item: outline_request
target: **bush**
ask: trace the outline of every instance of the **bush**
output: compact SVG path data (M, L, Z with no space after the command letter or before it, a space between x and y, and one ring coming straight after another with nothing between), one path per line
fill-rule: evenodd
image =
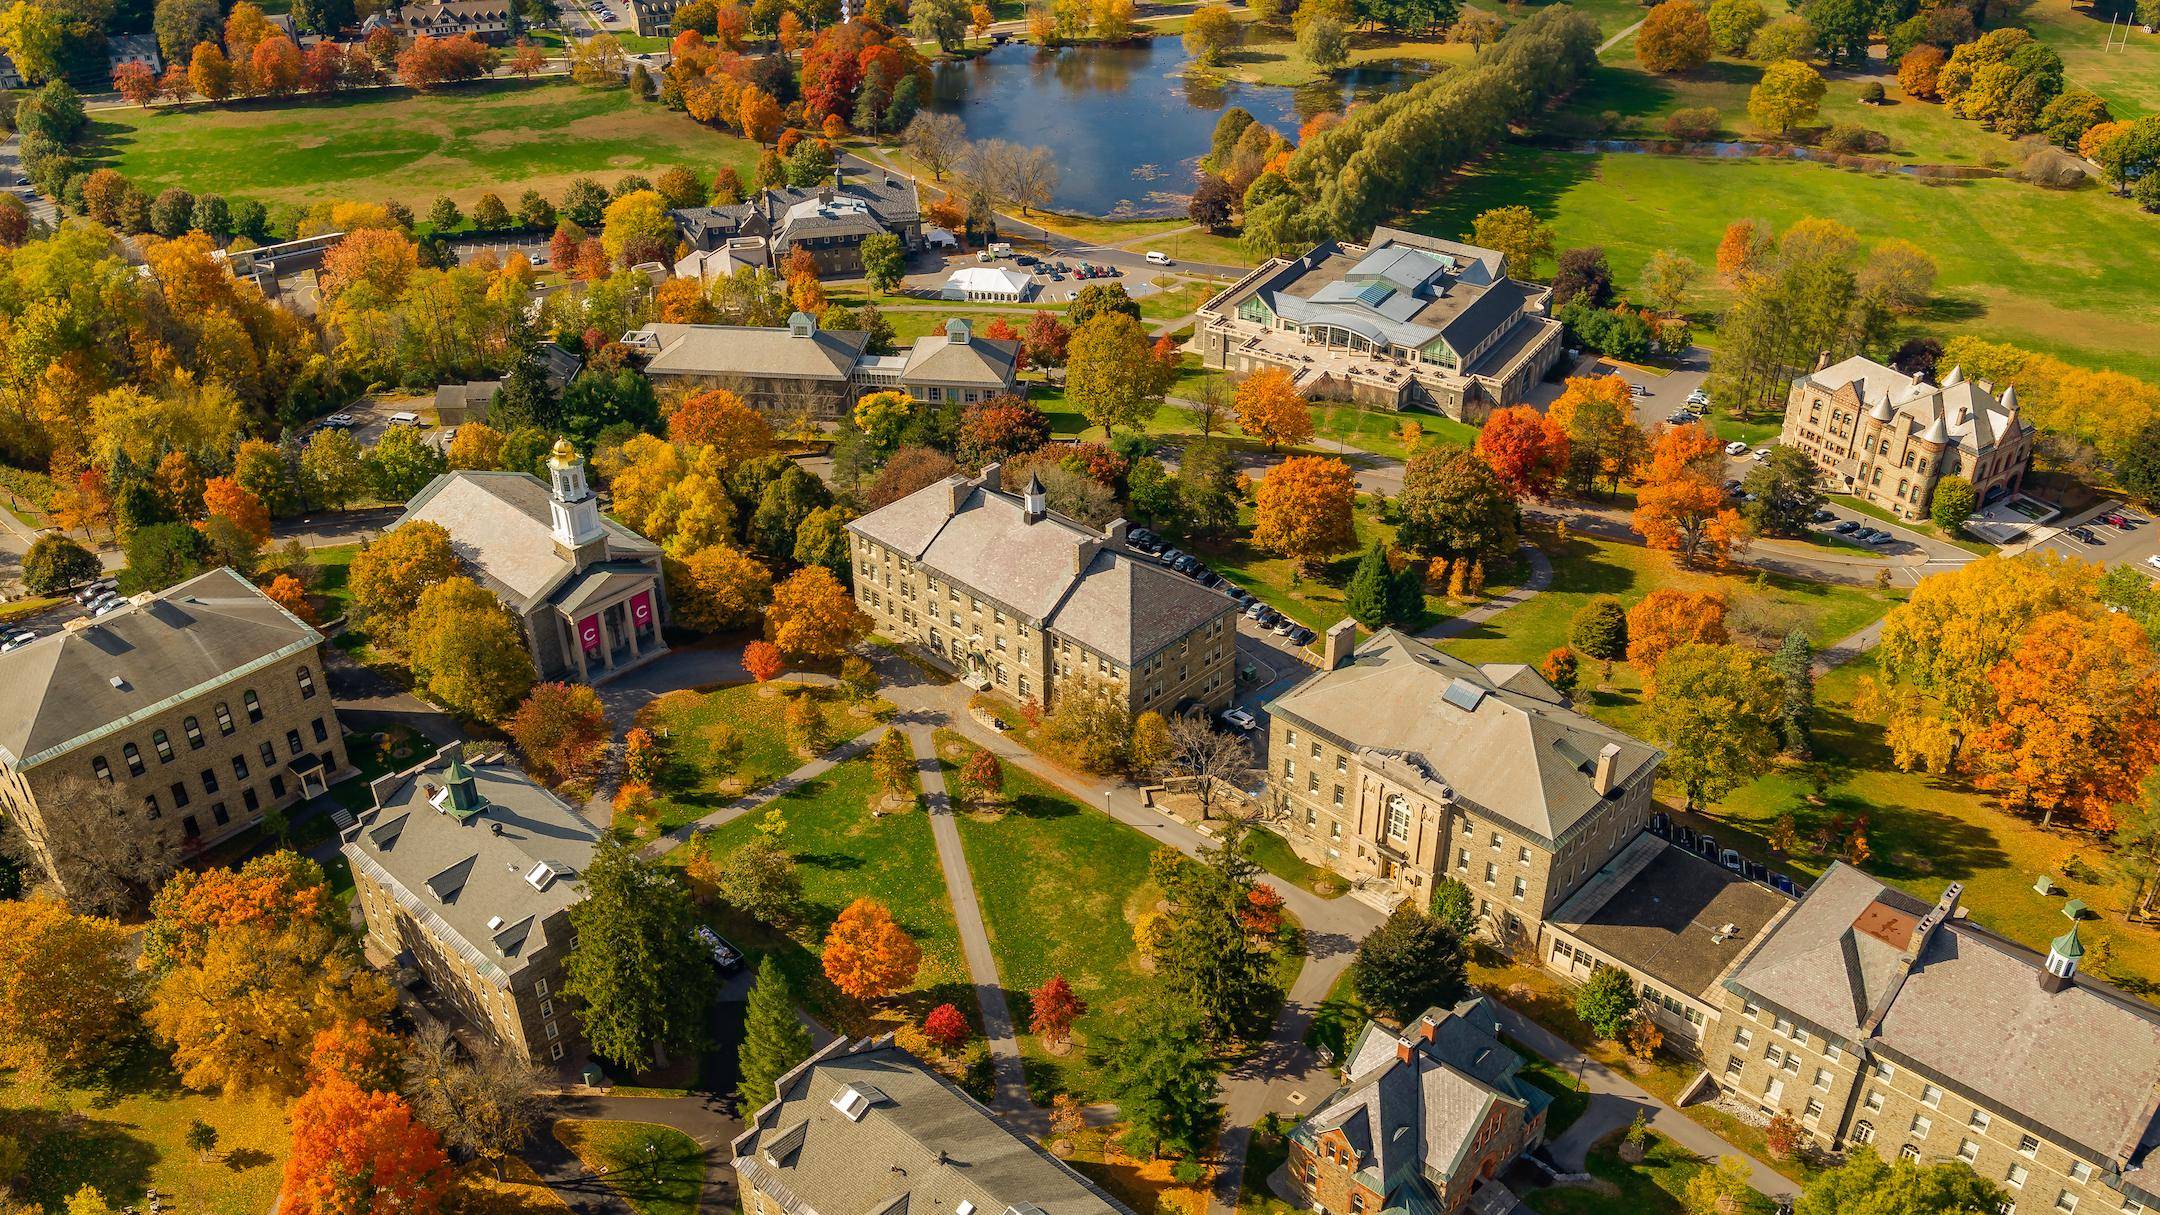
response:
M1871 80L1862 85L1860 92L1860 101L1869 104L1882 104L1886 99L1886 90L1880 81Z
M1708 139L1718 130L1719 113L1714 107L1685 107L1672 112L1665 120L1665 131L1671 138L1694 141Z
M1888 150L1890 143L1888 137L1881 133L1855 124L1839 123L1831 126L1822 141L1827 150L1842 154L1880 153Z

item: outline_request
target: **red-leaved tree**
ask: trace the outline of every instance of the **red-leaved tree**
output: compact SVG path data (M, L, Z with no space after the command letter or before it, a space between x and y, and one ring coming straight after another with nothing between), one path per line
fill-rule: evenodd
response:
M454 1177L434 1131L416 1119L404 1099L394 1093L364 1091L344 1078L332 1076L315 1085L293 1105L289 1117L293 1137L279 1205L284 1215L431 1215L444 1209Z
M922 1026L925 1037L942 1051L948 1053L958 1050L971 1036L972 1030L962 1013L950 1002L935 1007L926 1017Z
M743 663L746 670L758 683L767 683L786 672L786 661L778 647L767 641L753 641L744 648Z
M1061 1045L1069 1039L1072 1026L1076 1019L1087 1012L1087 1005L1072 989L1062 975L1054 975L1040 987L1029 993L1030 1007L1030 1029L1053 1045Z

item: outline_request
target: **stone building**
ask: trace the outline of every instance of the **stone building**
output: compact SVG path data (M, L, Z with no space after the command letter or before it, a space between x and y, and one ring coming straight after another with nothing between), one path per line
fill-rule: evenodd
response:
M460 470L438 475L409 502L397 525L421 519L443 526L464 566L519 619L540 677L598 683L668 651L660 632L667 612L659 547L602 515L580 459L567 441L557 441L550 458L548 483L522 472Z
M1305 394L1397 409L1423 408L1478 425L1495 409L1519 403L1560 358L1563 326L1544 314L1547 289L1511 279L1500 252L1382 226L1362 245L1329 240L1296 259L1271 259L1201 306L1192 345L1206 366L1247 373L1269 367L1287 368Z
M873 1040L835 1039L776 1082L774 1099L750 1116L748 1128L731 1143L732 1158L746 1215L1064 1215L1133 1215L1129 1209L893 1043L889 1035Z
M268 809L290 807L348 773L342 733L321 669L321 633L277 605L235 572L221 567L160 592L144 593L116 613L72 621L61 631L0 655L0 806L42 853L51 815L75 785L113 790L146 832L163 832L186 850L209 846L257 822Z
M424 0L420 3L403 4L394 8L393 26L411 36L446 37L466 35L484 43L502 45L510 41L512 8L508 0ZM370 18L370 27L378 18Z
M1484 929L1503 942L1541 943L1543 921L1648 822L1661 752L1578 713L1529 666L1502 664L1474 666L1394 630L1383 630L1359 646L1351 620L1327 631L1321 669L1270 703L1269 785L1286 812L1276 826L1305 860L1334 869L1380 900L1429 899L1437 879L1451 876L1472 890Z
M1707 1071L1731 1099L1791 1116L1822 1146L1843 1151L1870 1145L1888 1159L1961 1160L2009 1194L2004 1213L2134 1215L2160 1205L2160 1180L2146 1166L2160 1134L2160 1009L2078 973L2083 950L2073 922L2043 956L1989 932L1966 917L1955 881L1933 905L1835 862L1786 917L1750 951L1723 985L1722 1026L1705 1045Z
M576 1049L580 1029L561 990L563 961L575 939L567 910L581 899L579 880L599 833L582 815L498 756L467 762L463 743L451 743L411 769L377 778L371 785L373 806L342 834L341 848L353 871L357 901L365 916L370 954L384 961L408 961L475 1026L515 1055L537 1062L562 1060Z
M761 190L739 204L680 209L673 213L681 239L695 255L726 252L728 266L747 265L775 269L798 247L810 253L822 277L860 274L862 240L882 232L898 237L904 254L923 248L919 195L913 180L897 173L836 166L831 182L809 187L784 187Z
M971 687L998 692L1016 701L1052 705L1062 689L1079 683L1117 686L1133 713L1226 707L1234 691L1237 605L1225 595L1193 582L1127 547L1125 520L1100 531L1048 511L1041 483L1033 478L1019 495L1003 489L1000 466L992 464L977 477L949 477L850 523L857 601L882 635L907 643L957 670Z
M1452 1214L1477 1199L1479 1211L1514 1211L1517 1204L1496 1179L1516 1158L1541 1142L1551 1096L1521 1077L1522 1059L1498 1037L1498 1016L1484 997L1476 997L1451 1010L1431 1009L1400 1034L1369 1022L1348 1055L1341 1087L1320 1102L1291 1134L1287 1179L1306 1206L1331 1215L1375 1215L1388 1211Z
M905 352L891 355L869 354L867 332L824 330L807 314L795 313L786 329L652 323L624 337L625 344L645 358L644 372L657 386L697 390L716 387L731 389L748 404L780 422L837 423L864 393L901 390L921 402L974 404L1015 390L1019 359L1018 343L974 336L966 319L949 319L942 334L916 338Z
M1910 520L1927 518L1937 483L1951 474L1968 478L1984 506L2018 491L2031 460L2034 429L2020 413L2014 389L2006 385L1998 395L1988 384L1969 381L1954 367L1940 386L1857 356L1793 380L1779 442L1806 451L1824 471L1829 486Z

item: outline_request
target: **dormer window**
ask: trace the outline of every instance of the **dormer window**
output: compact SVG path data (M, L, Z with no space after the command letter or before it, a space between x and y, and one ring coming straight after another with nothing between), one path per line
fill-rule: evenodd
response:
M860 1122L874 1102L883 1099L883 1094L872 1086L851 1084L846 1086L832 1098L831 1105L852 1122Z

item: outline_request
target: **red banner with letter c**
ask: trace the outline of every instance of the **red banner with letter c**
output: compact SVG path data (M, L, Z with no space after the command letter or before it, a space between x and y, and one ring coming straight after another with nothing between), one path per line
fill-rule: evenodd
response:
M653 605L650 591L641 591L629 600L630 617L634 627L642 629L651 623L653 618Z
M596 614L579 621L577 626L580 643L584 650L590 653L597 653L601 646L601 634L599 616Z

